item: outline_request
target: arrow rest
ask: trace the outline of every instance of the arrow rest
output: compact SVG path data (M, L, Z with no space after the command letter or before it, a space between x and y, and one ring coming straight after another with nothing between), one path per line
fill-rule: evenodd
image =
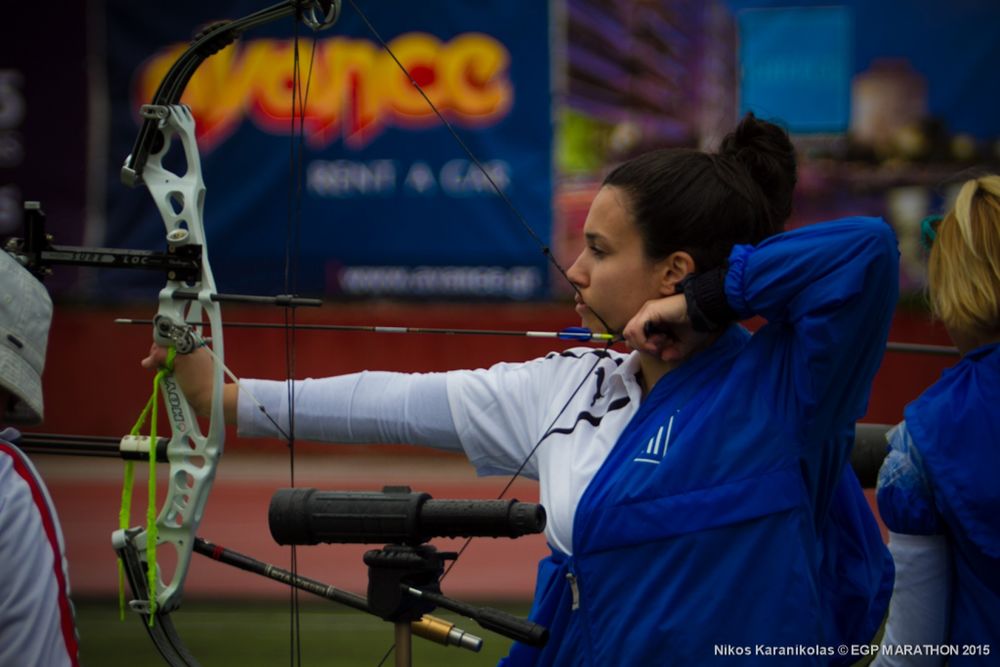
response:
M201 339L191 325L182 323L178 324L169 316L158 314L153 318L154 341L162 347L174 346L178 354L189 354L202 345Z

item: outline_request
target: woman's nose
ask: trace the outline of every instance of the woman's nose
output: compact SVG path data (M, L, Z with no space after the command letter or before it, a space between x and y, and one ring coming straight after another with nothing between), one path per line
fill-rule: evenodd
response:
M582 251L573 263L569 268L566 273L569 280L578 287L583 287L587 285L587 273L584 266L584 254Z

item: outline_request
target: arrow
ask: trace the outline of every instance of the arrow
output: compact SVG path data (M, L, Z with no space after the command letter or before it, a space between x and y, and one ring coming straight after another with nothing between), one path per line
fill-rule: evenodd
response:
M477 329L456 329L361 325L296 324L294 328L300 330L354 331L363 332L465 335L484 335L515 336L582 341L593 341L616 342L621 339L611 334L594 332L584 327L570 327L557 331L524 331ZM959 352L956 347L922 344L887 342L886 351L893 352L949 356L957 356ZM271 323L231 322L224 327L268 329L285 329L285 324ZM115 324L144 325L151 325L153 320L117 318ZM186 322L195 326L205 326L208 322Z
M485 335L514 336L582 341L603 341L610 342L618 339L612 334L594 332L584 327L570 327L557 331L525 331L474 329L428 328L412 327L359 325L301 324L296 324L293 329L304 330L346 331L385 333L436 334L459 335ZM231 328L284 329L287 325L274 323L228 322L223 326ZM142 325L152 325L152 320L117 318L115 324ZM207 324L202 322L187 322L196 326Z

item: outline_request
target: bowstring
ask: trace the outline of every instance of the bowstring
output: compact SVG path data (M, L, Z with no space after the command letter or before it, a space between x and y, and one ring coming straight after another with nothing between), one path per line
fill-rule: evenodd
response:
M290 176L288 215L286 227L284 275L285 294L292 295L296 293L301 243L302 187L305 123L306 110L316 49L316 39L311 40L310 56L304 90L301 81L302 76L299 52L299 26L301 19L301 9L297 9L293 29L293 65L291 95L291 122L289 166ZM290 487L295 488L295 432L296 308L290 301L284 310L285 354L288 401L288 421L287 444L289 455ZM301 643L301 629L298 588L290 587L290 604L292 611L292 620L290 624L290 663L301 665L302 656ZM298 574L297 550L296 545L290 545L290 568L293 578ZM298 110L298 125L296 126L296 110Z
M598 354L594 363L578 384L532 448L497 496L498 500L503 499L523 472L525 468L573 401L575 397L583 387L603 358ZM444 580L452 570L473 540L473 537L467 537L456 553L456 558L451 561L440 578L439 582ZM613 342L606 342L605 350L610 348Z
M399 59L386 41L354 0L347 0L372 35L427 104L434 114L471 161L483 175L494 191L515 218L539 246L543 255L563 278L581 302L585 302L579 289L556 259L548 246L538 235L506 194L498 185L480 160L461 138L454 127L440 111L406 67ZM497 499L502 499L513 486L548 435L572 403L575 397L583 387L602 359L602 355L597 355L595 362L576 387L498 495ZM468 537L438 581L443 580L454 567L473 539ZM615 333L600 314L590 308L591 312L608 333ZM616 340L606 342L605 351L609 350Z

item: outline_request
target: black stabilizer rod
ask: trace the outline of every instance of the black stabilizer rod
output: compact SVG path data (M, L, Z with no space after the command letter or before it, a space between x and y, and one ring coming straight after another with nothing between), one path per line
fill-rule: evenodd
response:
M91 457L116 457L124 459L145 461L149 459L149 446L153 439L143 436L128 436L124 438L105 436L54 434L37 433L23 433L16 444L25 452L31 454L86 456ZM167 462L167 452L168 438L158 437L156 441L156 460L162 463Z
M262 562L244 554L214 544L202 538L195 538L193 551L217 561L270 579L369 614L374 614L366 598L334 587L316 580L298 575L274 565ZM468 633L445 620L425 613L421 618L410 623L411 630L415 635L445 646L455 646L477 652L482 648L482 639Z
M478 607L457 601L436 593L407 586L402 586L406 593L472 619L482 627L525 644L537 647L544 646L548 639L548 629L529 620L520 618L499 610L485 607Z

